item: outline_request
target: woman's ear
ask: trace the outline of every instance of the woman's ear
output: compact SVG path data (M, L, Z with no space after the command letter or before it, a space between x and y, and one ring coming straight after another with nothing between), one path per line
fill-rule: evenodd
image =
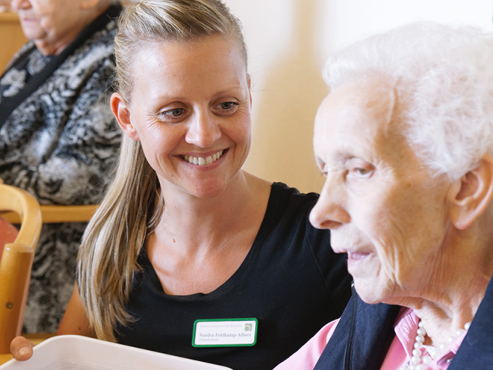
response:
M253 103L251 90L251 86L252 82L251 77L248 73L247 75L247 79L248 87L250 102L250 108L252 108L252 103Z
M456 228L462 230L466 229L474 223L488 207L493 197L493 158L490 154L485 154L475 169L468 172L459 179L449 188L448 199L451 205L450 213L451 221Z
M129 137L134 140L139 140L138 132L133 125L131 121L131 117L130 112L124 99L122 95L118 93L113 93L110 100L110 105L113 113L120 127L125 134Z

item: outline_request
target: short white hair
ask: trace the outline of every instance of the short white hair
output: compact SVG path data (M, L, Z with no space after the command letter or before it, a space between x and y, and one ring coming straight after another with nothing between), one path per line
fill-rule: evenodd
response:
M418 22L367 38L343 49L330 57L324 69L324 78L331 90L343 83L364 76L380 75L393 83L396 89L398 102L404 104L405 111L401 117L404 125L404 134L414 151L436 175L445 174L452 180L456 180L475 167L485 153L493 154L493 35L473 27L444 25L431 22Z

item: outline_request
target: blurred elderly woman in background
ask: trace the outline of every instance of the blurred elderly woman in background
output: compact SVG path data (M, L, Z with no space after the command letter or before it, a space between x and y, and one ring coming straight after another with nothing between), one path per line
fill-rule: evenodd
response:
M7 184L21 187L35 196L41 204L97 204L108 181L108 172L114 165L121 137L108 106L108 96L115 67L113 55L116 26L114 19L118 17L121 10L119 3L112 4L112 0L12 0L11 5L18 14L24 34L30 41L14 56L0 80L0 177ZM77 252L85 223L44 225L34 263L29 298L25 315L25 330L29 332L55 332L71 295Z
M315 123L314 146L318 166L327 179L321 195L310 216L313 226L331 229L331 245L335 252L348 254L348 268L354 280L353 298L340 319L327 325L299 351L276 369L420 369L493 369L493 282L493 218L491 201L493 193L493 36L472 28L418 23L373 37L349 47L329 59L325 72L325 78L331 91L320 107Z

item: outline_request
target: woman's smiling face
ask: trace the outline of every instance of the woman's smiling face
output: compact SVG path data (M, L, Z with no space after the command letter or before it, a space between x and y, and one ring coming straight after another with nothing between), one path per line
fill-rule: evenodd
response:
M122 104L113 111L123 113L123 130L132 138L140 141L147 160L157 174L163 189L176 188L198 197L209 198L220 194L240 170L248 155L251 141L251 119L250 115L251 101L249 82L243 55L237 43L229 38L221 36L207 36L188 41L165 41L144 44L132 61L132 89L128 104L119 99Z

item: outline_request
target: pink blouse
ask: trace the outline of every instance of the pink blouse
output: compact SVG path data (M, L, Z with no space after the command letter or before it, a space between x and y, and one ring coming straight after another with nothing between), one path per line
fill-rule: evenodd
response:
M394 328L396 334L380 370L395 370L406 369L406 365L411 358L418 326L419 320L412 309L403 309L396 321ZM335 320L325 326L298 351L282 363L277 366L274 370L312 370L315 366L326 345L333 333L339 320ZM464 333L453 341L443 353L440 357L433 361L425 370L445 370L456 353L466 333ZM424 346L421 351L427 351L428 346Z

